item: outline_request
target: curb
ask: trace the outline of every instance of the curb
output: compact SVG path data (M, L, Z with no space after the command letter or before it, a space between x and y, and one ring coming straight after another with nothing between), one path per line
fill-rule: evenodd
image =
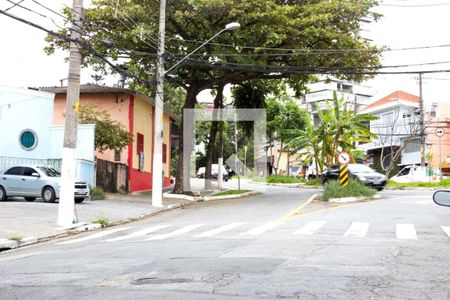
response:
M385 190L430 190L430 191L446 189L450 189L450 187L384 187Z
M191 201L195 203L195 202L208 201L218 200L233 199L237 199L241 198L260 194L259 192L253 191L235 195L212 196L192 196L176 194L172 194L169 192L164 193L163 196L164 198L175 199L181 199Z
M38 238L36 237L26 237L19 240L5 239L0 239L0 252L5 250L9 250L17 248L34 244L38 243Z
M368 197L363 196L357 197L352 197L334 198L330 198L328 201L328 202L333 203L347 203L360 202L369 200L380 199L382 195L376 194L374 196Z
M257 184L270 186L274 186L290 188L296 188L313 189L321 189L324 187L322 186L311 186L300 183L276 183L258 182L253 182L251 183Z

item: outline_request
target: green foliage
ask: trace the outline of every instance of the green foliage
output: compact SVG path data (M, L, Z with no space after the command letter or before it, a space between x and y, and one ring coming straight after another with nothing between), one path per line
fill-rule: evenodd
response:
M226 190L228 191L224 191L213 194L213 196L220 196L233 195L237 195L246 193L252 191L250 190Z
M92 223L100 224L102 228L104 228L108 226L109 224L109 219L105 217L101 217L97 219Z
M331 181L325 184L323 197L326 202L331 198L355 197L364 196L370 197L376 194L375 190L371 188L366 186L357 180L350 180L349 185L345 188L342 187L338 181Z
M363 158L365 154L358 150L356 146L358 142L370 142L371 138L376 137L367 126L369 122L378 118L369 114L356 114L353 110L348 109L344 99L338 99L335 93L334 98L332 103L326 102L325 109L317 109L320 123L315 127L312 120L308 120L305 130L296 130L296 137L291 140L290 146L299 150L304 149L307 163L313 160L319 173L323 172L324 167L330 167L336 164L336 160L337 154L340 149L351 154L353 161L357 158Z
M95 187L90 190L91 199L104 199L104 190L100 187Z
M108 150L121 150L127 146L132 140L132 136L123 125L116 121L112 120L108 112L94 105L80 104L79 109L78 120L80 124L95 124L95 148L101 152Z
M9 237L8 240L17 241L15 242L20 243L22 239L21 237L17 236L11 236L13 237Z
M406 187L410 188L419 187L440 188L446 188L450 187L450 179L442 179L444 180L433 182L420 182L402 183L398 183L391 180L388 180L387 185L389 187L398 188L402 188Z

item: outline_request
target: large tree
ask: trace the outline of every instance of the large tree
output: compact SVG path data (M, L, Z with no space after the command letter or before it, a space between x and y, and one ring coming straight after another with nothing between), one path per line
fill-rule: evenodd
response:
M217 37L214 43L209 43L195 56L166 77L167 81L186 90L186 97L182 108L191 109L195 108L196 97L202 90L259 79L284 79L293 86L302 85L310 79L311 74L323 73L361 80L368 68L379 65L379 50L357 34L361 18L378 18L369 10L379 2L375 0L355 1L323 0L178 0L167 2L166 51L166 66L172 65L220 30L228 23L238 21L241 25L241 30L230 33L226 32ZM134 78L130 83L132 88L143 89L141 84L154 80L156 63L157 36L159 20L159 2L150 0L96 0L92 9L87 10L83 22L84 40L82 44L85 64L100 66L112 66L105 62L105 57L121 63ZM179 159L174 193L183 193L183 182L188 186L189 168ZM55 47L68 47L67 42L50 38L47 52L52 52ZM183 153L183 136L180 141L179 153Z

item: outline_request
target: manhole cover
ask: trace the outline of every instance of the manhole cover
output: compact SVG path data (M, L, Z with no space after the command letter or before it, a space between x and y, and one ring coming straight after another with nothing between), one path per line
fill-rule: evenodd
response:
M150 277L148 278L140 278L135 280L131 282L131 284L136 285L156 284L163 284L182 283L190 282L192 281L191 279L179 278L155 278Z

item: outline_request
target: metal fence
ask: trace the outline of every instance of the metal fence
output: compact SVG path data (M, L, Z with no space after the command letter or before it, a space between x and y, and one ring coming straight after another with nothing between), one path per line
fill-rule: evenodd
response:
M59 169L61 169L61 164L62 160L60 159L32 159L24 158L8 157L0 156L0 170L2 170L11 166L18 165L45 165L53 167Z

